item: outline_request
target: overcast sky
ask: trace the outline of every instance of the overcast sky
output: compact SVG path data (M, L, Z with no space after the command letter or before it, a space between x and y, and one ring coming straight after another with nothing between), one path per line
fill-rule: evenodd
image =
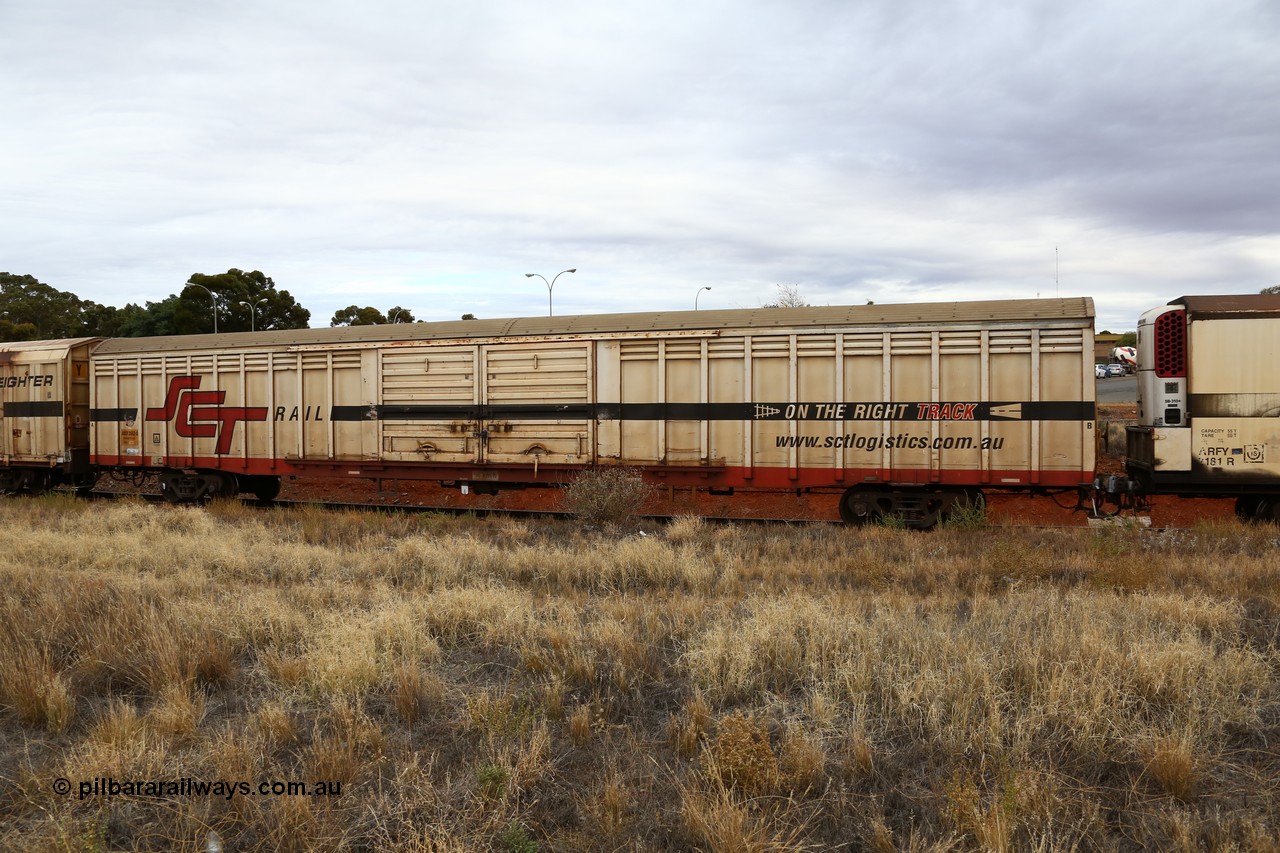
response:
M815 305L1088 295L1098 303L1098 329L1133 329L1139 312L1184 294L1253 292L1280 282L1280 5L1270 0L1052 0L641 0L631 3L404 0L228 2L0 0L0 268L109 305L158 300L180 289L190 274L260 269L312 311L313 327L347 304L409 307L421 320L546 314L547 288L523 274L577 268L554 287L556 314L692 308L700 287L702 308L757 307L786 283Z

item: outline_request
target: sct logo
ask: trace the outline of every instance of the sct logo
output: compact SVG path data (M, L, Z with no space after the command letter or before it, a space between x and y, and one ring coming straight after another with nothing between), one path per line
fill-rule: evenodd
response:
M145 421L174 421L174 429L179 436L195 438L216 437L215 454L229 453L236 423L243 421L266 421L268 412L267 407L223 407L227 391L196 391L202 381L200 376L178 376L171 379L163 408L148 408L145 413Z

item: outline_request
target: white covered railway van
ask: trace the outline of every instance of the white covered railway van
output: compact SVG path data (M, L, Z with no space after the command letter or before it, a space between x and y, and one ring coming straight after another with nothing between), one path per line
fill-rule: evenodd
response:
M93 353L93 445L96 464L117 469L168 469L168 488L181 498L241 489L269 493L278 477L302 474L375 478L425 478L487 490L564 483L586 465L634 465L658 483L716 489L830 490L844 493L841 512L852 521L895 510L930 517L985 488L1074 489L1091 483L1095 451L1092 300L1081 298L960 303L653 313L466 321L105 341Z
M56 485L81 483L89 477L89 353L97 338L0 343L0 430L0 491L22 491L39 492Z
M1280 518L1280 295L1184 296L1141 316L1138 329L1139 424L1128 429L1127 465L1129 474L1146 493L1237 497L1237 511L1244 517Z

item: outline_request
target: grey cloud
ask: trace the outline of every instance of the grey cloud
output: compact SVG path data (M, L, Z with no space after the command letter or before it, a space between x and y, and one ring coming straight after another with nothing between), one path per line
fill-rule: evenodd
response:
M486 299L496 314L538 313L541 296L520 275L560 264L584 269L564 295L566 308L684 306L694 285L713 284L716 298L758 305L778 282L799 283L812 302L1050 294L1054 244L1070 249L1073 291L1098 295L1100 306L1209 288L1252 290L1274 282L1280 137L1276 12L1264 2L1213 7L1190 0L1120 4L875 2L597 4L295 3L261 5L45 4L20 0L0 12L0 43L14 72L0 79L0 109L23 118L0 139L0 158L17 166L0 176L0 264L100 300L162 298L196 269L261 268L324 318L357 287L377 301L379 290L425 317Z

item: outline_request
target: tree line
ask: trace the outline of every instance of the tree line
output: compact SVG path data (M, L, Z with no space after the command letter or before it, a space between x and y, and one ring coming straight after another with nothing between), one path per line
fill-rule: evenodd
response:
M235 268L219 274L192 274L182 289L157 302L129 303L122 307L103 305L39 281L33 276L0 272L0 341L20 341L88 337L133 337L213 333L216 310L218 332L231 332L298 329L309 328L311 313L286 290L278 289L272 279L259 271L246 272ZM329 325L336 326L415 322L412 312L398 305L384 313L373 307L351 305L335 313Z
M297 329L308 328L311 315L287 290L278 290L272 279L259 271L246 272L235 268L219 274L193 274L181 290L159 301L118 307L102 305L43 283L32 276L0 272L0 342L86 337L134 337L209 333L214 331L214 316L217 312L217 332L230 332ZM398 305L385 312L373 307L350 305L334 313L329 326L353 326L417 322L411 311ZM764 307L803 307L809 304L800 297L797 285L778 285L778 297ZM1261 289L1263 294L1280 294L1280 285ZM470 314L464 314L462 320L476 319Z

